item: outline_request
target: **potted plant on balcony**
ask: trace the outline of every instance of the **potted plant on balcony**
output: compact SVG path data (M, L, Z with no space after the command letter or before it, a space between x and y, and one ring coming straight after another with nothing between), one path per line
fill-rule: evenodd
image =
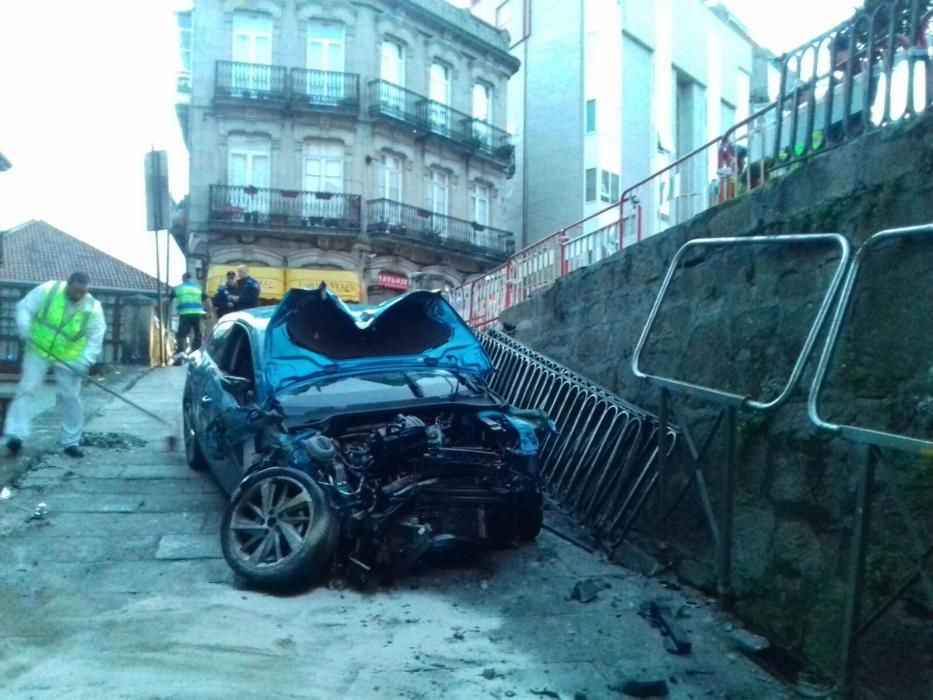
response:
M280 193L284 198L295 199L300 195L299 191L291 190L284 190Z
M258 188L252 185L247 185L243 190L246 195L253 196L259 192Z
M333 193L329 192L315 192L314 194L316 199L323 200L329 200L333 197Z

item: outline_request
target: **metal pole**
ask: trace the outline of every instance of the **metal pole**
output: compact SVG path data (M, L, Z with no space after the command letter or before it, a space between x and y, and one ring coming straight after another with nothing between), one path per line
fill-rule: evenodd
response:
M157 314L159 321L159 359L160 365L164 365L165 361L164 336L164 332L162 306L162 287L160 265L158 231L155 231L156 274L157 286Z
M723 468L721 498L722 520L720 528L721 544L719 555L718 588L722 608L731 609L732 601L731 575L733 540L733 517L735 482L735 464L737 421L737 410L733 405L726 408L726 427L727 451L725 464Z
M668 429L668 419L670 395L666 388L661 388L660 404L658 420L658 436L657 440L658 448L657 469L658 473L657 484L657 509L656 530L659 538L663 539L665 532L665 516L667 512L668 494L670 484L666 446L666 440Z
M170 267L170 231L166 228L165 235L165 257L166 287L170 289L171 288ZM166 323L166 329L170 326L171 316L171 303L167 298L165 311ZM179 350L176 346L176 352Z
M864 576L871 517L871 505L874 486L874 475L878 452L877 447L868 444L862 464L862 471L859 480L850 568L849 589L846 606L842 645L843 651L839 675L842 697L847 698L852 696L855 667L859 621L864 591Z

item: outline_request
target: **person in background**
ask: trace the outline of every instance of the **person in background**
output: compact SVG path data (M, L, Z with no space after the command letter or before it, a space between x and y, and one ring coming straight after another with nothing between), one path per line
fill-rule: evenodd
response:
M67 282L48 281L32 289L16 306L15 319L17 330L25 348L22 364L22 373L15 397L8 410L4 428L9 454L16 455L31 432L35 395L51 364L56 378L58 399L62 406L60 441L66 455L75 458L84 457L80 445L84 420L80 391L82 378L87 374L100 355L106 330L106 320L100 303L88 293L89 276L82 272L73 272Z
M202 341L202 322L206 314L203 302L210 297L193 281L191 273L185 272L182 276L182 283L172 290L170 296L174 299L176 311L179 319L176 337L177 352L185 352L189 334L193 334L192 351L200 348Z
M237 281L234 294L231 298L237 311L247 309L253 308L259 305L260 291L260 286L258 282L250 276L249 267L246 265L240 265L237 269Z
M236 274L233 270L226 273L226 282L220 285L214 295L212 301L216 316L219 319L224 315L235 310L235 305L230 296L235 293L236 283Z

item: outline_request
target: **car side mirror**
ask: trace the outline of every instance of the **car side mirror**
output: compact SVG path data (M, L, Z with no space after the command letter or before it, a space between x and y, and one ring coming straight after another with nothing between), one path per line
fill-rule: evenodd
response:
M224 375L221 380L221 384L224 390L231 394L237 401L241 405L253 404L255 398L252 388L252 381L242 377L228 375Z

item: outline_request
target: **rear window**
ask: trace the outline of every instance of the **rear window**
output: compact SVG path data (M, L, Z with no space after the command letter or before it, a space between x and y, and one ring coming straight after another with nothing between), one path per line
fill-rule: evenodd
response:
M436 310L438 300L435 296L408 296L386 310L366 329L359 328L354 320L332 302L315 300L295 310L285 324L292 343L335 360L406 355L417 355L442 345L450 340L453 331Z

